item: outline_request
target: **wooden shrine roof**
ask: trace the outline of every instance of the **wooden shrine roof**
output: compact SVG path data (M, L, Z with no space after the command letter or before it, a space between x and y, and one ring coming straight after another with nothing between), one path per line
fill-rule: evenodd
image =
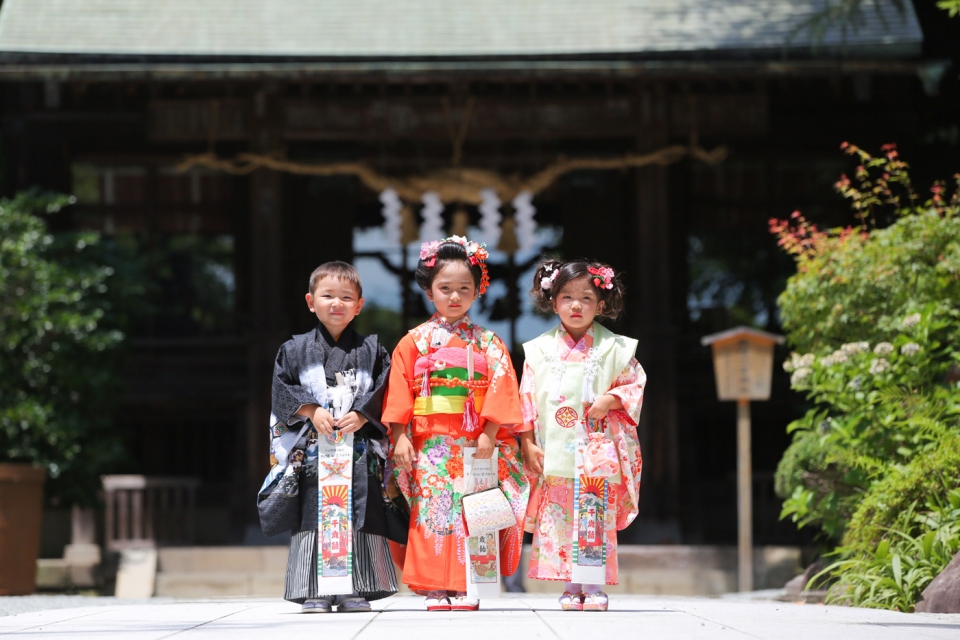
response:
M442 59L555 56L586 57L603 55L666 58L708 53L751 57L779 57L785 48L810 51L811 35L802 27L824 3L820 0L481 0L167 0L4 0L0 9L0 53L136 56L266 57L328 59ZM887 58L919 55L923 37L912 4L906 1L903 15L896 10L892 0L877 0L878 11L868 2L858 29L831 28L823 35L817 55L833 55L841 51L860 58Z

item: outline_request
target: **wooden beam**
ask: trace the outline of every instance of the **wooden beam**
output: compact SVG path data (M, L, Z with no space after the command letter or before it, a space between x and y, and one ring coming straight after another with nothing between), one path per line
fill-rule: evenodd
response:
M296 97L280 100L276 114L279 138L292 141L350 140L383 142L408 140L449 141L451 120L459 124L464 115L463 105L445 111L441 96L372 97L352 95L325 97ZM593 95L586 93L563 97L478 96L472 109L467 130L467 140L568 139L600 139L633 138L640 106L632 97L610 95L602 91ZM151 140L164 142L242 140L252 135L253 121L246 103L240 100L157 100L150 103L148 109L148 131ZM688 136L693 129L704 135L758 135L766 133L768 107L765 93L701 93L693 103L687 95L670 96L667 115L662 124L670 135Z

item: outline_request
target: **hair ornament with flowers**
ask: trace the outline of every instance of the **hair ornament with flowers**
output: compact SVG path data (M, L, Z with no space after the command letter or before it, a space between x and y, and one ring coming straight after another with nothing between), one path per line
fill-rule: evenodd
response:
M479 266L481 270L481 280L478 291L480 295L485 293L490 283L486 262L488 254L485 243L470 241L465 237L455 235L445 239L422 243L419 257L426 267L433 268L436 264L438 253L441 245L449 242L461 245L465 250L469 263L474 266Z
M544 273L540 281L540 287L549 297L552 293L553 285L559 273L559 269L551 266L544 266Z
M609 289L607 290L613 289L615 273L610 267L602 267L598 268L594 267L589 267L588 270L591 275L592 283L598 288Z

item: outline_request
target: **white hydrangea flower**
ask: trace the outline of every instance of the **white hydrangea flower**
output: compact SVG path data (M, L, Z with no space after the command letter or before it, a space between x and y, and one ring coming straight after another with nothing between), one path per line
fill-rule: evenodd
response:
M783 369L788 372L792 372L801 367L811 367L815 362L815 358L814 354L808 353L802 355L796 352L792 352L788 360L784 362Z
M894 347L891 343L887 342L881 342L876 345L874 349L874 353L878 355L886 355L894 351Z
M917 343L912 342L905 344L901 347L901 352L903 355L910 356L914 355L920 351L921 347Z
M903 328L909 329L913 327L918 324L921 320L921 313L914 313L905 317L902 323Z
M890 363L884 358L872 359L869 371L874 375L878 375L888 371L891 367Z
M812 368L806 367L800 367L795 370L791 376L790 380L792 385L796 385L800 383L805 379L810 376L813 372Z
M868 351L870 347L868 342L862 341L864 342L856 342L843 344L840 349L844 354L851 355Z
M848 362L849 359L848 354L841 350L837 350L828 356L821 359L821 365L823 366L830 367L836 364L840 364Z

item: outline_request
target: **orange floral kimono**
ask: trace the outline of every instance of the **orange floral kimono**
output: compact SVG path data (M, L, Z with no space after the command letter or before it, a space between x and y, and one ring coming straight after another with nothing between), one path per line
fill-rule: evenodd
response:
M529 490L515 436L524 429L517 379L507 348L495 334L472 323L466 315L453 327L436 315L401 338L393 355L381 422L406 425L416 453L412 472L394 469L398 487L411 507L409 537L405 550L394 549L394 557L403 568L402 581L418 594L436 590L466 591L466 534L461 507L463 487L463 447L473 447L488 419L502 425L496 437L500 484L515 513L517 526L500 531L501 573L508 576L516 571L520 559L524 519ZM463 362L468 345L473 345L474 379L469 381Z

